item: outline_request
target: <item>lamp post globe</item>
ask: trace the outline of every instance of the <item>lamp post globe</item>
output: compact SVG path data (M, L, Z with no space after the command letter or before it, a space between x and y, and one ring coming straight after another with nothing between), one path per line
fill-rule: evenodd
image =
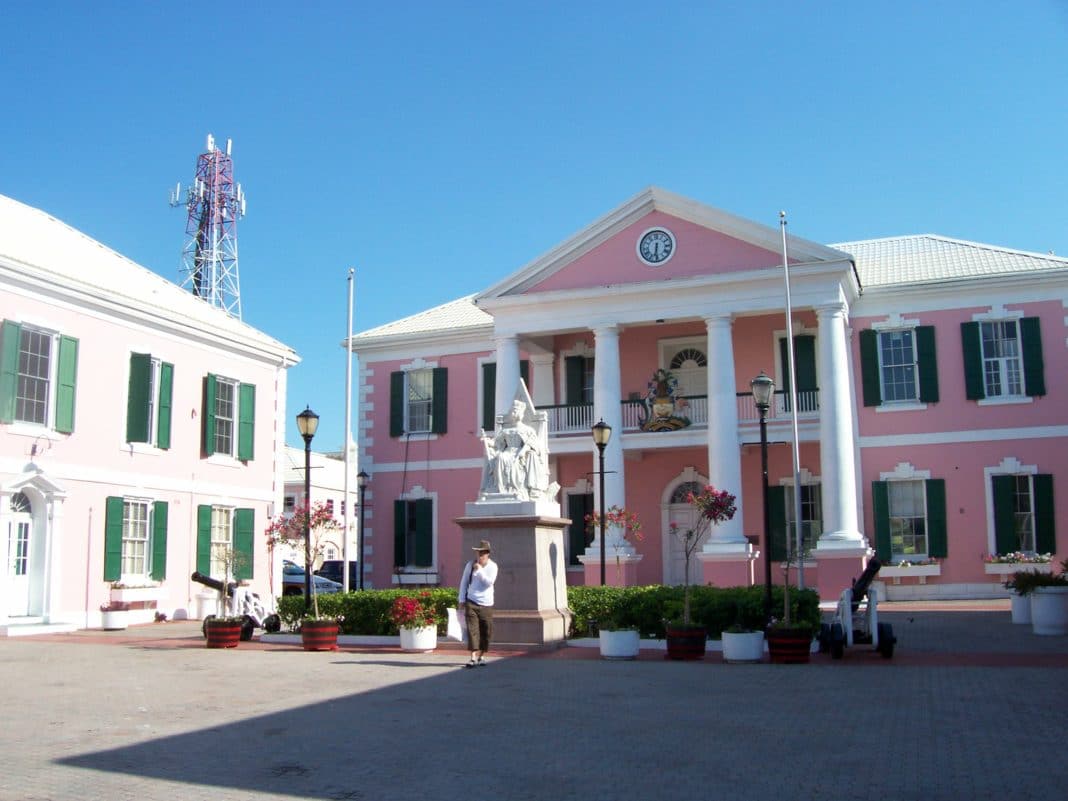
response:
M305 576L304 599L305 616L309 613L311 602L311 570L312 572L310 541L310 520L311 512L310 489L310 468L311 442L315 435L319 421L319 416L308 407L296 416L298 429L305 443L304 499L305 509L304 528L305 564L304 570Z
M599 500L600 528L600 586L606 586L606 520L605 497L605 460L604 451L611 437L612 429L602 418L599 422L592 426L591 433L599 454Z

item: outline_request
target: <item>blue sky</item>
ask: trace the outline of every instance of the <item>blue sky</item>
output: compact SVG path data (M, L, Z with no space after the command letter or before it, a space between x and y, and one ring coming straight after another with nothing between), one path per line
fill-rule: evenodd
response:
M902 234L931 233L1068 256L1068 201L1065 133L1068 129L1068 1L1022 0L1018 3L512 2L282 3L6 3L0 15L0 192L41 208L177 283L185 212L167 207L168 190L179 180L188 185L207 133L234 141L235 174L248 196L248 214L239 227L243 319L295 348L304 361L289 372L289 417L309 405L322 416L315 449L339 448L343 441L347 270L357 268L354 330L359 331L477 291L527 263L651 184L772 226L786 208L792 234L825 243ZM292 424L286 441L302 444Z

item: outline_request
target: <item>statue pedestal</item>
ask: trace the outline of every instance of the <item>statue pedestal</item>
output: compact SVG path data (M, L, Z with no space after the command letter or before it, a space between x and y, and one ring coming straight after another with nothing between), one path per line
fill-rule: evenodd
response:
M462 552L465 562L473 557L473 548L481 539L489 540L492 547L491 557L500 569L494 588L494 642L546 645L564 645L572 614L567 606L566 573L566 557L563 544L563 531L570 521L558 517L540 516L503 515L498 516L461 517L455 520L462 530Z

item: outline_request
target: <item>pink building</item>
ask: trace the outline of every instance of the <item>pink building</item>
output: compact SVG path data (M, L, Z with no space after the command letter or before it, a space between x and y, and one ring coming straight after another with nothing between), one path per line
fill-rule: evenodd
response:
M605 503L639 513L646 537L635 546L607 537L608 583L681 583L684 562L668 526L691 520L685 492L707 482L737 494L739 511L731 522L714 527L691 568L697 581L728 585L763 581L765 557L779 582L798 507L806 550L803 581L833 599L877 552L889 597L977 597L1002 594L1003 566L987 564L985 555L1018 551L1064 555L1055 530L1065 531L1066 502L1055 503L1056 487L1068 486L1068 389L1064 298L1068 289L1068 259L931 236L907 236L827 246L789 237L801 503L796 503L781 232L652 187L483 292L362 333L351 341L360 361L359 463L373 478L368 496L366 566L374 587L425 577L455 585L464 561L456 519L478 494L482 452L478 436L510 402L522 375L538 408L548 413L551 478L559 483L562 516L572 519L565 548L569 583L597 583L601 544L581 519L596 503L598 459L589 429L602 418L614 431L606 449ZM749 384L763 370L776 385L768 417L770 555L765 553L759 416Z
M172 617L195 616L205 588L189 579L194 570L221 577L227 548L240 555L236 573L260 593L270 592L271 578L263 534L268 518L281 506L286 372L298 359L292 349L219 310L39 210L0 196L0 528L6 561L0 576L0 630L10 633L98 626L104 603L129 603L133 621L152 619L157 610Z

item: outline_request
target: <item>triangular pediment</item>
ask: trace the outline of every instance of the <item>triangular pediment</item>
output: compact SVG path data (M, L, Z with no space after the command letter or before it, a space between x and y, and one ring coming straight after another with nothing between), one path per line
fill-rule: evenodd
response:
M781 229L762 225L652 186L480 295L475 302L513 296L634 284L642 284L756 271L782 265ZM848 255L825 246L789 236L790 264L850 260ZM659 264L650 264L639 252L639 243L644 235L653 230L664 230L673 241L671 256Z
M66 490L41 470L38 466L31 462L26 465L24 472L16 476L2 487L4 492L12 495L24 491L29 488L46 497L66 497Z

